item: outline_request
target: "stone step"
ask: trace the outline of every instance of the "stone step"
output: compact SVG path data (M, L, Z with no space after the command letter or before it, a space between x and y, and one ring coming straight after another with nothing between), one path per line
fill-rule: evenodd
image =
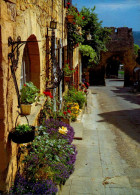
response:
M74 134L74 139L81 140L83 139L83 129L84 131L83 123L81 122L71 122L71 126L74 128L75 136Z

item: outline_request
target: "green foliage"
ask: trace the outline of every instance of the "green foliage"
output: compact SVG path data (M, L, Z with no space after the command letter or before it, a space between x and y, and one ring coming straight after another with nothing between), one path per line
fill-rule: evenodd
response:
M73 24L69 24L68 27L68 40L70 48L73 49L73 46L77 44L78 43L82 43L84 41L83 37L82 37L78 27L75 23L71 23Z
M22 134L29 131L32 131L31 125L30 127L28 124L22 124L24 125L20 125L16 126L15 130L17 133Z
M79 47L81 53L82 53L83 56L89 56L89 62L93 62L96 63L97 61L97 55L94 49L89 45L80 45L80 49Z
M140 49L139 45L135 44L134 45L134 53L137 57L138 53L139 48Z
M20 96L21 100L21 103L26 104L31 104L36 101L36 98L39 97L39 89L31 82L24 84L21 89L20 92L21 92Z
M71 76L75 71L75 70L70 68L69 64L65 64L63 69L65 76Z
M76 89L72 89L68 91L68 92L64 97L65 102L71 102L78 103L80 108L82 108L85 102L86 102L86 98L85 93L81 91L77 91Z
M80 13L80 14L84 15L84 22L82 28L82 35L84 39L83 44L84 45L90 45L96 53L97 57L96 63L99 62L100 58L100 52L102 51L106 51L106 44L109 39L110 39L111 29L105 28L102 27L102 21L99 21L97 15L94 11L95 11L95 7L92 9L84 7L83 7ZM89 31L90 33L92 38L90 42L88 40L87 42L86 36Z
M45 133L46 129L45 127L41 127L41 135L36 136L35 140L34 140L33 144L28 146L29 154L25 157L23 161L25 166L24 167L24 173L28 179L28 180L32 181L36 182L34 181L49 179L53 180L54 183L61 184L62 180L61 170L63 172L59 166L59 168L57 167L59 164L69 172L71 172L72 169L73 171L73 164L71 165L68 164L69 158L70 160L70 155L74 155L75 153L75 148L70 144L67 143L69 142L65 139L57 139L59 138L53 139L52 140L46 132ZM66 179L68 178L64 178L62 179Z

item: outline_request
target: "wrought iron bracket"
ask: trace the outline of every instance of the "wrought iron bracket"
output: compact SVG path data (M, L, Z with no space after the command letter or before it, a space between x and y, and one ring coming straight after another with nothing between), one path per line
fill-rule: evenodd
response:
M29 42L41 42L39 41L21 41L21 37L19 36L18 36L16 41L14 41L10 36L8 39L8 45L9 47L12 46L11 52L8 55L8 59L12 60L11 61L11 65L12 64L10 68L11 68L11 72L13 77L15 87L18 100L18 108L20 108L21 110L20 104L21 106L20 101L20 95L18 86L16 77L15 72L18 67L18 62L20 53L19 51L20 47L21 47L25 44Z

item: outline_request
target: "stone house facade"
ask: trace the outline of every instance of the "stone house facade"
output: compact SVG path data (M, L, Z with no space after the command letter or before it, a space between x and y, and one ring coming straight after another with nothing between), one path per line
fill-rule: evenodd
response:
M41 93L46 89L46 77L49 77L49 70L53 63L51 58L52 36L52 29L50 29L50 22L53 21L57 22L57 27L54 31L53 29L55 45L54 54L58 64L59 64L60 70L68 57L67 44L67 33L66 8L66 0L1 0L0 3L0 193L8 189L14 179L17 169L17 155L19 146L11 141L8 136L10 131L15 127L15 122L19 111L17 94L11 70L11 60L8 56L12 49L12 46L7 40L15 42L19 39L19 35L24 44L18 49L20 54L17 53L17 49L15 49L14 56L18 63L16 68L15 66L15 72L18 89L26 81L31 81L39 88ZM31 125L36 124L36 120L42 105L45 100L42 98L41 104L28 118ZM78 47L74 49L74 65L80 73L80 68L79 63L80 59ZM62 81L59 87L60 97L62 102ZM79 81L79 72L76 77L77 86ZM25 121L20 116L19 122ZM57 92L55 88L53 92Z

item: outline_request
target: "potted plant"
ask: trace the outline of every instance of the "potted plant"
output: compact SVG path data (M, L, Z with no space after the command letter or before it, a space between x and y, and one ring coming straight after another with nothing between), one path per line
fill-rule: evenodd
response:
M36 102L37 100L38 102L39 94L39 89L31 82L27 83L25 83L22 87L20 91L21 92L20 96L21 106L21 113L25 115L29 115L31 112L31 110L32 104Z
M64 121L63 122L70 125L71 120L70 119L70 115L71 111L69 110L67 110L63 111L59 110L55 112L55 116L54 119L56 119L60 121Z
M69 64L65 64L63 69L64 73L65 78L64 76L65 83L66 82L70 82L72 75L75 71L74 69L70 68Z
M13 142L20 144L23 143L27 143L33 141L35 136L35 127L33 126L28 125L30 124L24 124L20 125L20 124L14 128L10 133L10 138L11 138Z
M75 9L72 5L71 7L67 9L67 19L68 23L73 23L75 17L75 13L76 13Z

